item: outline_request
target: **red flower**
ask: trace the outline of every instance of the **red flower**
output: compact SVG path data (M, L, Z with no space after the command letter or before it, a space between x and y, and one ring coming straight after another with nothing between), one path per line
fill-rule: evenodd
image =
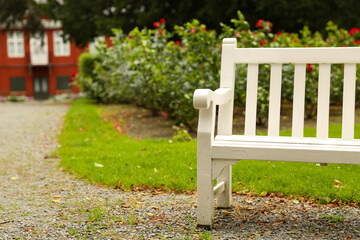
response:
M165 23L166 22L165 18L161 18L160 21L160 23Z
M291 40L294 42L297 43L299 41L295 38Z
M194 35L195 33L195 29L192 28L191 31Z
M349 32L350 35L354 35L356 33L360 31L360 29L358 28L352 28Z
M163 30L159 30L158 33L160 36L163 32Z
M279 36L283 34L281 32L276 32L278 33L275 35Z
M312 64L307 64L307 70L308 72L312 72L313 71L313 67Z
M258 43L262 46L266 44L267 44L267 40L263 40Z
M201 30L206 31L208 29L205 27Z
M160 26L161 25L157 22L154 22L153 25L155 28L159 28Z
M131 39L134 37L131 35L129 35L128 38Z
M272 41L276 41L276 40L275 36L272 40Z
M262 19L259 19L256 24L255 26L257 27L255 28L259 28L263 21Z
M355 41L354 39L354 44L358 45L359 44L359 40L357 38Z
M180 41L174 41L176 42L173 44L178 45L180 44Z

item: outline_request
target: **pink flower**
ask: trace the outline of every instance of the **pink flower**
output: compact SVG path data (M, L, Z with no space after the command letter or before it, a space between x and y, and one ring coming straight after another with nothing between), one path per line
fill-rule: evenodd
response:
M308 72L312 72L313 71L313 67L312 64L307 64L307 70Z
M160 21L160 23L166 23L166 22L165 18L161 18Z
M237 32L233 35L238 36L240 34Z
M153 25L155 28L160 28L160 24L158 22L154 22Z
M257 27L255 28L259 28L263 21L262 19L259 19L256 24L255 26Z
M352 28L349 32L350 35L353 35L360 31L360 29L358 28Z
M141 141L139 140L143 139L141 137L137 137L137 140Z
M159 30L158 33L160 36L163 32L163 30Z
M167 118L168 116L168 114L166 113L164 113L162 114L164 118Z
M191 31L194 35L195 33L195 29L192 28Z
M79 128L80 131L83 131L83 128Z

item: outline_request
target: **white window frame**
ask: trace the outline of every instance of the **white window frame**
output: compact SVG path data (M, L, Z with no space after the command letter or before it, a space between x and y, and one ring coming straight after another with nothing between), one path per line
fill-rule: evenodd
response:
M7 32L7 53L9 58L23 58L25 55L24 36L24 33L20 31L10 31L12 32ZM10 50L13 49L13 52Z
M70 47L70 43L71 42L67 41L64 42L63 36L62 38L63 31L59 30L55 30L57 31L53 31L53 42L54 56L70 56L71 51Z

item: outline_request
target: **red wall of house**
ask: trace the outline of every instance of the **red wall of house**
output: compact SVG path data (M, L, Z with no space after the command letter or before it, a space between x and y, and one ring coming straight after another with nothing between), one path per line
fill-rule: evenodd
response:
M31 96L34 94L33 87L33 76L48 76L49 82L49 94L52 95L68 92L79 92L78 88L73 86L71 90L57 90L56 85L56 76L70 76L78 72L78 68L77 64L79 55L86 49L79 49L72 41L70 45L70 56L63 56L59 57L54 55L53 40L53 31L61 29L48 29L47 31L49 58L49 64L46 66L31 66L30 55L29 35L24 32L24 38L25 56L20 58L9 58L7 55L7 36L5 31L0 31L0 95L4 96L9 95L24 95ZM25 77L26 92L10 92L10 77Z

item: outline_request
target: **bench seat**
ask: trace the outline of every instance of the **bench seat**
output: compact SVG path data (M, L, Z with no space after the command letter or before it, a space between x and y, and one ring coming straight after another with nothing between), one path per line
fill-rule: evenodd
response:
M299 138L280 136L281 137L258 136L230 135L231 136L217 135L212 143L211 154L213 159L232 159L236 160L247 159L256 160L279 161L307 162L318 163L358 164L360 164L360 140L357 139L353 140L333 138L324 139L310 138Z

